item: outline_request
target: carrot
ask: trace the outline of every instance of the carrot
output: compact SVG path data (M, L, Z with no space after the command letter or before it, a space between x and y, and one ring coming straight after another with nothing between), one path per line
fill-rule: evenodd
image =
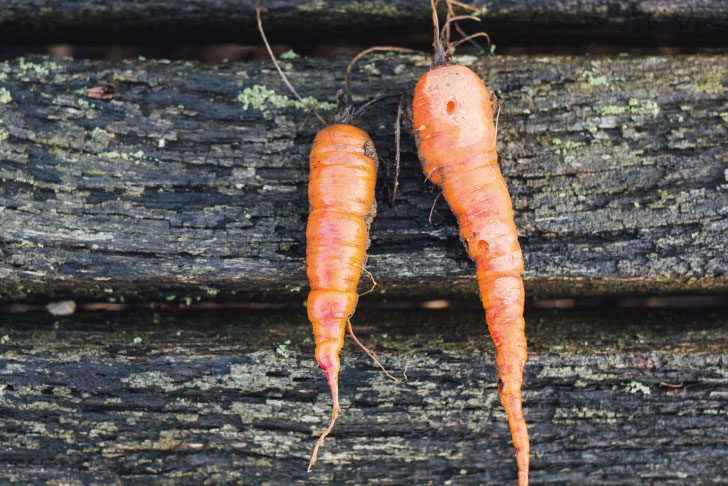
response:
M448 44L441 42L434 4L431 0L435 27L435 54L432 69L420 78L415 89L413 104L413 125L422 167L429 180L442 188L444 196L458 220L461 235L470 257L475 261L477 279L489 329L497 351L497 381L500 398L507 414L517 458L519 486L528 486L529 438L522 410L521 387L526 354L525 324L523 317L524 289L521 277L523 259L514 222L511 199L498 165L495 147L496 135L489 91L479 77L469 68L453 64L447 53Z
M340 409L338 391L339 353L342 348L347 323L355 308L358 298L356 290L366 256L365 251L369 244L368 229L376 211L374 192L378 162L372 141L364 131L347 124L335 124L321 130L315 138L310 156L309 200L311 209L307 227L307 271L311 289L307 302L308 316L313 325L316 347L316 359L326 376L331 392L333 407L331 424L318 441L310 462L309 471L315 462L318 449L333 426Z
M308 470L316 463L318 449L333 428L340 409L338 391L339 353L342 348L346 327L355 341L381 368L388 377L400 383L406 380L406 367L403 380L393 377L377 359L376 354L367 349L355 336L349 320L354 311L359 296L356 291L361 273L365 271L366 251L369 245L369 227L376 213L376 201L374 195L378 159L373 143L367 133L351 125L354 116L367 109L371 101L354 112L351 92L350 75L354 64L365 54L379 50L412 52L408 49L387 46L369 48L354 57L347 68L345 82L349 105L337 114L337 124L325 127L316 135L310 155L309 201L311 207L307 227L307 272L311 288L307 303L308 315L313 327L316 345L316 359L326 376L331 392L333 404L331 424L319 437L311 457Z
M350 321L358 300L357 288L361 273L365 271L366 251L369 245L369 227L376 213L375 187L378 158L372 141L367 133L352 125L353 118L363 113L373 103L388 96L383 96L369 102L354 110L350 81L351 69L362 56L370 52L385 50L390 51L413 52L409 49L385 46L368 48L355 57L347 68L345 82L348 104L336 113L335 124L329 125L314 109L310 110L325 126L315 137L310 154L310 173L308 190L310 209L306 232L307 246L306 254L307 272L311 288L307 301L308 317L312 324L316 344L315 357L326 376L333 402L331 422L318 439L311 456L308 468L309 473L316 461L319 448L333 428L340 411L338 387L339 357L347 327L352 338L382 369L388 377L400 383L406 381L406 367L401 380L393 377L381 364L374 353L366 348L354 335ZM259 1L256 10L259 31L270 56L282 79L299 101L304 102L278 65L263 29ZM343 91L337 94L337 109Z

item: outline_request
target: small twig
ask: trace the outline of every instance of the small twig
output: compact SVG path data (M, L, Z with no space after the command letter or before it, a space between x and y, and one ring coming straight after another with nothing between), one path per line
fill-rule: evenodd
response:
M374 104L385 99L401 95L398 92L393 94L389 94L380 96L369 101L360 106L354 113L354 117L358 117L362 115Z
M659 385L661 386L675 389L676 388L680 388L684 385L680 384L675 384L664 382L660 382Z
M305 102L292 85L280 67L269 43L263 29L260 8L260 0L256 0L256 11L258 28L264 42L266 48L279 74L289 89L304 106L307 106ZM308 106L309 111L313 113L325 126L329 126L326 122L316 111L312 106Z
M398 107L397 116L395 124L395 147L396 151L395 160L395 170L393 186L391 193L390 202L391 207L394 208L397 190L398 188L399 182L401 151L401 118L403 111L403 106L405 99L404 91L401 95L400 101Z
M310 117L311 113L310 111L306 111L306 115L304 119L296 128L296 133L300 132L307 123Z
M492 100L490 104L496 104L498 108L495 120L494 133L494 140L492 145L487 152L495 150L497 142L497 137L499 117L501 108L501 104L496 100ZM498 170L489 163L488 166L499 181L506 191L508 191L507 186L503 177L499 170Z
M355 64L364 56L372 52L381 51L389 51L409 53L416 52L412 49L390 46L376 46L364 50L355 56L350 62L346 70L345 81L345 85L349 103L353 105L353 99L351 89L351 72Z
M359 295L359 298L360 297L369 293L373 292L377 285L377 283L373 276L371 272L370 272L363 266L361 266L362 270L367 274L372 281L372 287L368 290Z
M440 45L440 34L439 21L436 9L438 1L434 0L431 0L431 5L433 21L434 31L434 41L433 45L437 48L438 45Z
M409 361L403 373L403 379L399 379L392 376L389 372L381 363L378 359L375 353L371 351L358 340L353 332L350 320L347 320L348 329L349 333L354 340L370 357L381 369L385 374L389 378L398 383L405 383L407 380L406 372Z
M486 37L488 40L488 45L490 45L490 38L488 34L484 32L480 32L473 34L457 41L453 43L448 46L450 48L456 47L459 45L476 37Z
M446 0L447 3L455 5L467 10L476 12L481 14L485 14L486 12L485 10L475 7L466 4L457 0Z
M449 23L450 18L455 17L454 11L451 2L445 0L446 2L447 13L446 14L446 22L445 27L447 31L446 37L445 42L449 47L451 35L450 22ZM456 23L452 25L455 25L457 29L458 24Z
M440 35L443 36L445 35L444 29L451 23L461 20L469 19L470 20L474 20L479 22L481 19L477 17L469 15L464 15L460 16L457 16L448 18L445 23L445 24L442 29Z
M441 191L436 197L433 202L429 216L429 218L428 219L430 224L432 224L432 218L434 211L435 206L439 198L443 193L443 191Z
M437 167L434 167L426 176L425 183L429 180L431 176L437 169Z
M458 33L464 38L468 37L466 33L461 29L457 21L464 18L472 19L480 21L479 17L471 16L455 16L453 6L453 2L450 0L446 0L448 12L447 16L448 18L448 23L452 21ZM460 7L483 14L485 12L473 7L461 3L457 3ZM466 40L481 51L486 51L477 43L470 38ZM449 28L448 30L448 34L446 41L450 50L450 41ZM488 39L488 48L490 45L490 39Z
M487 45L485 49L471 38L472 39L467 39L469 43L481 51L485 51L490 48L490 39L488 39ZM463 36L463 37L467 37L467 35L460 27L458 23L454 23L455 27L459 34Z
M311 456L307 472L311 472L311 470L315 463L317 459L318 450L323 444L325 438L332 430L339 413L340 409L337 405L332 410L332 416L330 424L327 429L324 430L318 439L316 443L313 451Z
M499 117L501 109L501 105L499 101L497 100L493 100L492 99L491 104L496 104L498 109L497 112L495 120L494 140L493 144L488 150L488 151L493 150L495 149L496 145L498 129Z
M432 12L434 32L434 39L433 43L434 53L431 65L431 70L440 67L452 65L452 59L449 53L449 47L446 42L443 42L440 36L440 32L439 21L437 13L437 0L430 0ZM447 33L446 41L449 37L449 25L445 25L445 29Z

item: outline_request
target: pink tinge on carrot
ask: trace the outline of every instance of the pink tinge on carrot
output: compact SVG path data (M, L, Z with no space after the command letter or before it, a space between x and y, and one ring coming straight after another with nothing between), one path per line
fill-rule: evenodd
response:
M374 189L378 162L370 139L365 132L350 125L336 124L325 128L319 132L314 141L310 157L311 172L309 184L309 200L311 207L307 228L307 270L311 288L307 304L309 318L312 323L316 345L316 359L326 375L331 391L333 406L331 423L316 443L309 466L309 471L316 461L318 450L333 427L339 412L338 375L340 365L339 356L349 318L354 312L358 298L357 289L368 245L368 217L374 204Z
M519 474L519 486L528 486L529 442L527 428L522 412L521 387L526 354L525 327L523 317L524 292L521 276L523 260L514 222L510 196L498 166L495 148L495 129L489 91L478 76L466 66L444 65L431 70L421 77L415 89L413 104L413 123L420 158L424 172L432 182L441 187L444 195L459 222L461 236L465 240L469 254L476 262L478 283L491 335L496 347L499 395L507 414L515 448Z

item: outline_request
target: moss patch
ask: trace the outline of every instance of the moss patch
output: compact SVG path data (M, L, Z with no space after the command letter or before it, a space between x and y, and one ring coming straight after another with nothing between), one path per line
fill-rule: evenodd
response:
M58 71L62 69L62 67L56 63L50 60L46 60L40 63L31 62L22 57L21 56L18 60L20 69L24 71L34 71L38 74L42 76L48 76L52 72Z
M640 100L636 98L630 98L627 105L620 106L612 105L596 109L598 113L603 116L615 115L651 115L654 117L658 115L660 111L660 109L657 103L651 100Z
M11 102L12 98L9 91L5 88L0 88L0 103L6 104Z
M592 68L583 72L581 76L589 85L596 86L609 86L609 81L606 75L600 75L598 70L596 68Z
M300 57L301 56L292 50L287 50L289 51L284 52L279 56L281 59L288 60L296 59Z
M270 107L281 108L293 108L301 110L313 109L318 110L329 111L335 109L335 104L327 102L321 102L313 97L309 97L303 98L303 102L296 100L284 95L281 95L261 85L256 85L246 89L238 95L237 100L243 105L243 109L247 110L251 108L259 110L264 113L267 113Z

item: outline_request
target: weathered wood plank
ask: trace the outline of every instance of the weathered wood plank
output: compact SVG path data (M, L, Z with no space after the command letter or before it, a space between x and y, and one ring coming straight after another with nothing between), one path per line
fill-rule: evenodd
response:
M307 285L304 266L308 151L318 125L300 109L280 107L291 103L271 63L225 64L216 67L150 62L107 63L34 57L0 64L3 101L0 106L0 294L4 300L43 300L49 297L157 299L178 295L243 299L300 298ZM529 294L541 296L721 292L728 290L728 158L728 58L719 56L619 58L499 57L464 59L494 87L503 106L499 126L499 158L513 198L526 264L524 276ZM378 189L379 213L372 226L369 267L378 280L384 297L472 297L476 291L473 269L459 240L454 219L442 199L436 206L432 226L427 219L435 196L426 185L409 136L405 135L398 203L393 211L386 203L385 170L380 171ZM411 87L429 63L426 57L381 57L364 62L353 83L361 100ZM284 65L304 95L328 102L341 83L346 60L300 59ZM363 120L384 162L394 160L393 124L396 100L376 107ZM84 88L107 83L119 97L104 101L83 97Z
M678 0L660 0L647 2L590 0L552 2L547 0L490 0L467 2L486 10L483 26L497 43L507 45L584 44L604 42L628 46L665 45L724 46L728 44L728 6L721 0L682 1ZM182 9L177 1L167 0L140 2L129 0L78 0L70 3L47 0L3 0L0 18L0 42L72 42L84 44L190 41L191 35L208 43L217 42L260 43L255 23L255 0L188 0ZM266 29L276 43L334 43L344 41L359 43L407 42L428 45L431 41L431 16L428 2L420 0L322 0L314 2L291 0L268 0L264 2Z
M359 337L396 371L412 357L407 385L389 381L351 341L343 350L341 381L343 412L312 476L304 472L316 435L328 420L330 400L321 372L315 364L309 326L303 310L295 313L218 314L190 312L155 315L150 311L78 315L57 320L45 314L2 316L0 325L0 382L0 482L28 484L139 484L150 480L163 485L236 484L282 485L301 484L515 484L515 465L505 416L497 399L493 351L481 312L443 311L357 312L354 321ZM723 311L596 311L532 311L527 313L530 354L525 373L524 406L532 440L532 484L626 485L716 485L728 483L728 321Z

